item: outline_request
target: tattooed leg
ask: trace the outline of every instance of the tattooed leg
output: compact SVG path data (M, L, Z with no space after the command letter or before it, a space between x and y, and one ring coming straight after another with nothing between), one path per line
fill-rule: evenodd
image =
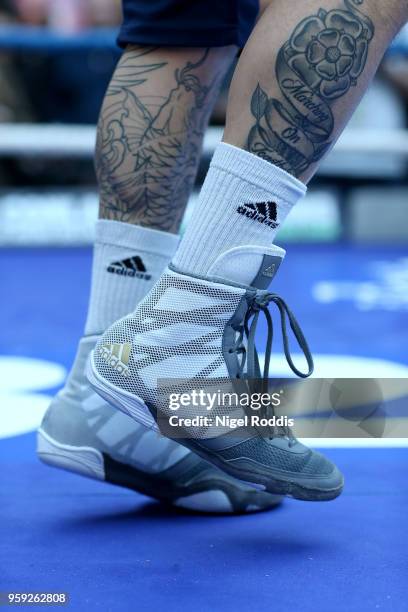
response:
M165 231L177 233L195 178L200 156L203 136L222 80L236 52L233 46L213 49L184 49L129 47L121 58L106 94L99 119L95 163L100 192L100 217L127 222Z
M367 88L388 45L408 18L408 4L397 0L311 0L304 2L275 0L261 17L246 46L238 64L231 87L224 141L245 149L280 167L306 183L317 169L320 160L336 141Z

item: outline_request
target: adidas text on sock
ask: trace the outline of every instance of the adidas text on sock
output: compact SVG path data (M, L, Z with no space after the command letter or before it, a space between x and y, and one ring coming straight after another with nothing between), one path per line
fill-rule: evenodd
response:
M194 211L185 234L173 260L174 267L182 272L206 275L215 261L226 252L237 247L246 246L268 247L272 244L276 234L291 209L306 192L306 186L285 171L253 154L226 143L221 143L216 150Z
M99 334L116 320L133 311L138 303L143 299L160 276L177 248L179 237L173 234L120 222L108 220L98 220L96 227L96 235L94 249L90 299L85 331L86 335Z

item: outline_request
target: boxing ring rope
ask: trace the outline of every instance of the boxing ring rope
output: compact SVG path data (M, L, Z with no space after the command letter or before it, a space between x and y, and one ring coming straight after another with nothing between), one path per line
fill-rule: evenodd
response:
M38 124L0 124L0 156L5 157L38 155L44 157L89 158L93 157L96 135L96 126L82 125ZM345 155L350 154L376 155L381 154L395 154L408 157L408 130L402 129L386 130L364 129L351 129L345 131L338 141L334 148L334 152ZM216 146L222 137L223 129L218 127L211 127L207 130L204 140L204 155L208 156L212 154Z
M0 50L4 50L16 52L53 52L83 50L112 50L120 54L120 50L116 44L117 29L111 28L107 28L101 27L86 29L80 32L72 33L49 29L45 27L10 25L0 25Z
M91 158L94 152L95 134L95 126L88 125L56 124L6 124L0 124L0 157L23 155L38 155L44 157ZM121 54L116 45L117 30L113 28L97 27L77 33L53 31L46 27L38 27L14 25L0 25L0 51L14 52L53 53L83 51L106 50ZM350 129L345 131L335 146L334 151L341 154L395 154L408 157L408 130L396 130ZM398 55L408 58L408 30L403 30L397 37L386 53L391 56ZM210 157L222 136L222 128L210 127L206 134L204 141L204 155Z
M340 177L343 225L346 229L350 224L348 189L354 188L354 177L371 180L383 177L406 177L405 160L408 156L408 129L375 129L349 127L342 135L333 150L334 157L329 156L329 166L323 165L319 172L321 183L325 189L335 177ZM92 241L91 231L98 199L86 193L83 200L78 200L78 194L75 195L75 206L71 206L72 202L65 194L55 200L59 205L50 204L42 194L42 209L41 225L36 225L38 201L33 190L32 194L21 194L5 189L2 205L3 237L0 231L0 244L14 244L17 234L21 244L53 243L60 244L88 243ZM32 157L48 159L92 160L94 153L96 134L96 125L57 123L39 124L23 123L0 123L0 159ZM0 52L19 55L38 54L49 57L67 54L75 55L83 51L111 53L113 59L121 54L116 45L116 30L111 28L97 28L74 34L52 31L44 27L34 27L2 25L0 29ZM210 127L205 134L203 152L207 164L222 136L222 127ZM408 30L398 37L388 51L388 55L408 58ZM27 226L33 231L24 238L20 223L21 207L32 221ZM357 163L355 173L348 183L349 166L354 167L356 155L361 157L369 171L360 169ZM381 171L383 160L388 161L388 156L393 165L397 156L402 159L399 167ZM67 227L75 228L70 236ZM50 228L43 220L47 217ZM83 232L79 237L78 226ZM345 172L342 161L347 167Z
M58 30L53 30L47 27L9 24L0 24L0 50L4 50L16 52L26 51L39 52L53 52L79 50L113 50L119 54L120 52L116 44L116 39L118 28L106 27L95 27L72 33ZM386 53L408 57L408 30L404 28L396 38Z

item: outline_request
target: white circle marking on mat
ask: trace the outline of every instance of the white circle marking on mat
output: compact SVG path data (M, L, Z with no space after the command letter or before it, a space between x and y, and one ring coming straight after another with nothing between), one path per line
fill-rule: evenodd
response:
M35 393L34 391L44 391L59 386L65 381L66 371L64 367L57 363L37 359L2 355L0 359L0 438L15 436L35 430L39 425L52 397L44 393Z
M314 361L315 367L313 375L314 378L404 378L408 377L408 366L400 363L387 360L349 355L323 354L314 354ZM291 376L295 377L287 364L285 356L277 354L272 356L270 370L270 378L286 377ZM294 354L293 359L298 368L307 370L304 357L300 354ZM260 359L263 365L263 354Z
M15 436L35 430L39 425L52 397L42 393L34 393L35 390L44 390L58 386L65 380L66 372L65 368L59 364L30 358L10 356L0 356L0 438ZM379 359L342 355L328 355L318 354L314 356L315 366L314 377L327 378L337 377L354 378L391 378L408 377L408 366L395 362ZM283 355L273 355L271 362L271 377L287 376L291 374ZM301 355L295 355L294 358L299 367L303 363Z

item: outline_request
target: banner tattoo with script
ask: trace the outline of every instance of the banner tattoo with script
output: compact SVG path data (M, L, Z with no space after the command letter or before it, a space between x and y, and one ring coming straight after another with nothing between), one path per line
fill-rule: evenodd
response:
M344 0L345 9L327 11L320 9L317 14L304 19L297 25L290 38L279 51L276 63L276 75L283 100L271 99L258 83L251 100L251 113L256 120L249 133L247 147L249 151L275 164L298 177L312 164L318 161L332 145L331 138L334 126L334 120L331 105L355 86L366 64L369 44L374 35L374 26L371 20L356 7L365 0Z

